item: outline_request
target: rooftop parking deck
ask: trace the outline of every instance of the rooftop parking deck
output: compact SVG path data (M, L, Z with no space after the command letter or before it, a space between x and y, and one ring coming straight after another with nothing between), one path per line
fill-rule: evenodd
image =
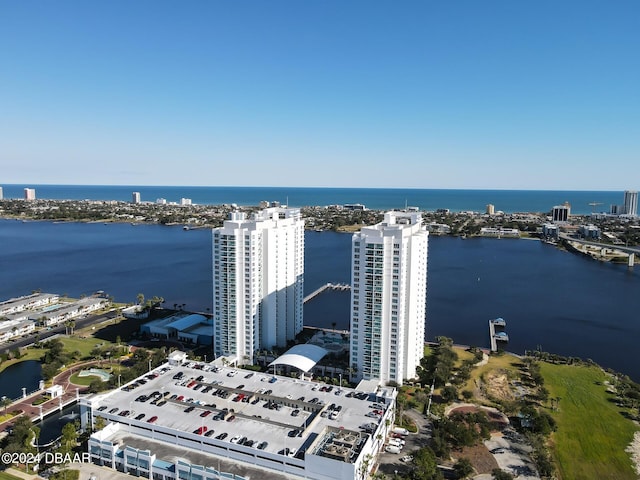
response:
M359 392L349 388L330 387L323 384L228 367L220 368L209 364L190 362L185 365L172 367L166 364L115 391L94 397L91 402L94 415L148 430L158 429L185 432L188 436L199 435L203 443L228 447L230 441L242 448L238 443L244 438L248 448L256 449L260 445L263 452L284 455L287 450L299 454L307 449L327 427L360 432L363 425L378 424L388 406L372 392Z

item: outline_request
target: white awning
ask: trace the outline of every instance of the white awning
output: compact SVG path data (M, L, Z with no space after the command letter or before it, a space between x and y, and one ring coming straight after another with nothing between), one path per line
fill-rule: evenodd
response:
M327 350L316 345L308 344L301 344L293 347L269 364L269 366L280 365L287 365L292 366L304 372L309 372L323 357L329 353Z

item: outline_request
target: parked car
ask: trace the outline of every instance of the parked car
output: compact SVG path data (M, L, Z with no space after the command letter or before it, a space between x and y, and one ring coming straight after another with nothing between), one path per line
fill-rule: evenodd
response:
M149 423L155 423L158 418L157 416L153 416L146 421Z
M264 441L260 443L259 443L256 449L263 450L268 446L268 442Z

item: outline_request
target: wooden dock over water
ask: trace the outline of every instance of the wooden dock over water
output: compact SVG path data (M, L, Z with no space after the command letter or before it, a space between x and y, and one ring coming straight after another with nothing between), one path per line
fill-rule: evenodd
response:
M347 284L333 283L328 283L323 285L308 295L304 297L303 302L305 303L310 300L314 298L322 293L327 290L332 290L343 291L350 290L351 286Z

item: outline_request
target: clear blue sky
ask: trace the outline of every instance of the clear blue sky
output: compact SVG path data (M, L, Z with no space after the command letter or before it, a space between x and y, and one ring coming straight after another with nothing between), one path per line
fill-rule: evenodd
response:
M0 183L298 186L616 190L640 188L640 4L639 0L593 1L349 1L339 0L179 1L175 0L53 1L8 0L0 2Z

